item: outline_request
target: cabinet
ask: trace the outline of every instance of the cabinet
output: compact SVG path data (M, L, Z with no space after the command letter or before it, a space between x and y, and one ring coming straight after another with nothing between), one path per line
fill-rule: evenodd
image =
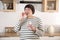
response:
M16 0L0 0L0 11L15 11L15 4Z
M56 0L43 0L43 8L45 12L51 12L58 11L58 2L60 1Z

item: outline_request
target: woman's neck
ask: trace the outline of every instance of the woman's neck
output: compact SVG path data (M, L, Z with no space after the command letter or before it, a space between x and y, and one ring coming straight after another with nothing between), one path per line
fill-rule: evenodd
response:
M27 16L28 19L33 18L35 17L33 16Z

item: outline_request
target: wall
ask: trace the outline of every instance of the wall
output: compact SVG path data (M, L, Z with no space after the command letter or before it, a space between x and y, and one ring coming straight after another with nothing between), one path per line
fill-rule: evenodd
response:
M21 17L21 15L20 15L23 10L23 9L26 4L25 5L23 4L24 5L20 4L16 4L16 11L14 12L0 12L0 32L4 32L4 27L11 26L15 26L18 22L18 21ZM60 12L58 11L59 12L52 12L54 13L50 12L43 12L36 10L35 14L33 15L39 17L41 19L42 23L42 25L60 25ZM59 9L60 11L60 4L59 5ZM60 2L60 0L58 1Z

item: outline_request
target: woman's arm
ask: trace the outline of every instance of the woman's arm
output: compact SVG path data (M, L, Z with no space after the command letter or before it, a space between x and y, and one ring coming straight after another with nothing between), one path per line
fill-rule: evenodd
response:
M21 30L21 26L26 22L25 13L26 12L22 12L21 16L22 14L22 17L19 21L17 25L16 25L14 29L16 32Z
M38 36L42 36L44 33L44 31L42 27L41 22L39 19L36 23L37 24L39 24L35 27L34 25L30 25L28 26L30 31L31 29L33 32L34 33L38 35Z
M37 34L39 36L43 36L44 35L44 31L41 24L41 21L38 21L38 27L36 29L35 34Z

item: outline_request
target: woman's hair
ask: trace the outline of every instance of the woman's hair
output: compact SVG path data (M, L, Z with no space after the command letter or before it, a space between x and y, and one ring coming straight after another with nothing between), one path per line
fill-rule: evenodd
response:
M30 4L29 4L27 5L26 5L24 9L26 8L30 8L32 10L32 14L34 14L35 10L34 6Z

